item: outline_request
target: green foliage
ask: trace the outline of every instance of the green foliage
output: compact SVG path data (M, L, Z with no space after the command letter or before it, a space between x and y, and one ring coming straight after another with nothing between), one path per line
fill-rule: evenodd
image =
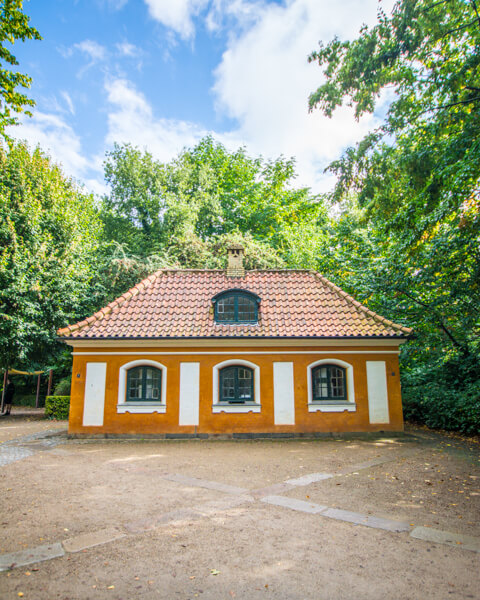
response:
M70 400L70 396L65 396L55 395L53 396L47 396L45 404L45 415L47 418L59 420L67 420L69 416Z
M403 379L403 388L404 412L407 419L418 422L424 423L430 427L453 430L468 434L477 434L480 430L480 379L471 375L476 372L454 358L448 362L440 364L437 368L433 367L429 370L417 369L413 372L405 373Z
M55 329L92 311L92 303L90 283L95 273L95 259L101 227L92 197L84 194L38 149L32 152L23 144L15 144L8 151L0 150L0 348L0 367L11 366L30 368L49 364L58 351Z
M307 188L296 189L290 186L295 176L293 161L280 158L274 161L266 161L248 156L243 148L231 153L209 136L192 149L185 149L175 160L165 164L156 162L148 152L143 152L128 145L116 145L113 151L107 154L105 169L106 178L112 188L111 194L104 199L102 215L105 222L104 234L107 242L121 239L127 254L142 257L161 255L168 262L185 267L198 267L217 262L213 253L221 241L244 235L247 246L251 246L256 240L258 249L262 243L266 255L271 255L266 248L275 249L280 254L288 252L286 231L292 232L289 239L296 244L302 237L301 232L304 226L315 227L325 222L328 214L320 197L311 195Z
M66 396L70 394L71 388L71 376L69 376L59 380L54 389L54 396Z
M419 406L445 405L444 414L451 414L451 427L459 428L461 419L453 409L469 414L468 403L475 405L475 393L465 393L450 365L458 361L468 366L465 377L478 377L480 361L479 333L480 329L480 184L480 21L475 4L461 0L398 0L390 17L380 11L378 24L371 29L364 27L356 40L347 43L335 39L310 56L323 67L326 82L310 96L310 108L318 107L329 115L344 102L354 107L357 116L373 111L380 97L389 87L395 90L384 124L329 167L339 177L331 199L340 207L340 215L334 232L337 262L342 268L333 279L375 310L414 328L417 338L402 350L403 371L417 373L416 378L406 377L403 390L410 407L417 393ZM472 428L479 424L472 419Z
M30 88L31 78L24 74L11 70L10 66L15 66L19 64L17 60L5 43L12 45L18 40L24 41L28 39L40 40L41 36L37 30L29 24L29 18L22 12L23 0L0 0L0 124L0 136L6 138L5 127L19 123L15 113L21 113L24 106L33 106L34 102L16 88ZM27 110L26 114L31 115Z
M36 407L36 393L24 394L17 394L16 392L14 399L14 406L31 407ZM42 407L44 405L43 400L45 399L40 396L39 401L39 407Z

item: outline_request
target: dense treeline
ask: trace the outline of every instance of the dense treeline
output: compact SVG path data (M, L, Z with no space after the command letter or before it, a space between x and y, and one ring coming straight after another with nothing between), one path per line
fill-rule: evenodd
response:
M394 321L412 326L416 336L402 347L402 385L407 416L433 426L472 432L480 432L480 350L479 346L480 274L480 111L480 18L473 3L458 1L399 0L391 16L380 13L377 27L362 30L357 40L348 43L335 39L309 57L323 68L324 82L310 97L310 107L330 114L344 102L354 106L357 116L373 110L386 87L396 90L383 125L329 167L337 176L337 184L331 195L321 197L295 185L295 163L283 158L271 161L249 156L244 148L231 152L209 136L168 163L159 163L146 151L127 145L115 145L105 159L105 178L111 189L107 197L94 199L66 177L39 148L33 151L19 143L0 152L0 366L36 367L56 365L58 374L69 365L55 336L56 328L87 316L158 268L221 268L225 265L226 246L234 240L244 243L248 268L312 268L320 271L365 304Z
M329 167L338 177L331 201L342 204L352 196L357 198L358 211L348 222L354 244L343 238L350 247L345 280L348 287L357 289L369 305L396 318L404 318L416 329L417 337L402 353L404 397L408 415L432 425L472 431L480 429L480 350L479 345L480 273L480 183L480 17L476 3L462 0L399 0L390 17L380 11L377 25L371 29L364 28L356 40L344 43L336 38L309 57L323 68L325 82L310 96L310 107L322 109L328 116L343 102L353 106L357 116L372 111L387 89L393 98L383 125Z

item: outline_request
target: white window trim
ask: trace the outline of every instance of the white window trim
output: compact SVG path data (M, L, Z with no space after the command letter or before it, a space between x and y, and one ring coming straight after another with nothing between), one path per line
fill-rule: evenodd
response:
M230 359L217 364L213 367L213 386L212 413L250 413L261 413L260 390L260 367L254 363L241 359ZM254 373L254 401L243 404L228 404L219 402L219 390L220 370L228 366L234 366L236 365L250 367Z
M335 358L325 358L311 363L307 368L308 394L308 412L356 412L353 366L351 364ZM312 369L323 364L332 364L346 368L347 400L342 403L329 403L329 401L317 401L313 400L312 378Z
M167 368L162 364L155 361L144 359L139 359L127 363L121 366L119 372L118 400L117 407L117 413L121 414L126 413L137 414L166 413L166 400ZM128 370L138 366L151 366L161 370L162 374L161 393L160 402L126 402L127 374Z

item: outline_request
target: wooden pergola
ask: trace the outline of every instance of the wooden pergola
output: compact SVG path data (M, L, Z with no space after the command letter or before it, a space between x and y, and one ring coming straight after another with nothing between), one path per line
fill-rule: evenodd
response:
M32 371L34 372L23 371L11 368L7 368L5 371L3 381L3 387L1 401L1 413L4 409L4 401L7 378L11 375L20 375L35 376L37 377L36 400L35 407L38 408L39 406L39 400L41 377L46 371ZM53 372L51 369L48 371L49 375L47 392L47 396L50 396L53 379Z

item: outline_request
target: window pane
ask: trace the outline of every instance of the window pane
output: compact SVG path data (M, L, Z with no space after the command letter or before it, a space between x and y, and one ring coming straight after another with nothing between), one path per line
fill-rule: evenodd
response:
M246 401L253 401L253 371L248 368L240 366L234 366L226 368L220 371L221 383L220 400L232 403L242 403Z
M219 321L235 321L235 298L232 296L220 299L217 303L217 313Z
M313 400L342 400L346 399L346 392L345 369L332 365L324 365L313 370L312 387L313 385Z
M129 374L129 384L130 382L129 390L129 394L128 398L132 400L139 400L142 396L142 368L137 368L131 370Z
M252 399L252 372L248 369L242 368L238 368L238 400L242 400L244 401Z
M333 367L331 369L331 382L332 398L341 398L345 397L344 370Z
M161 401L161 371L153 367L146 367L139 367L129 370L128 375L128 385L127 400L132 400L143 401L154 400Z
M225 400L235 400L235 368L229 368L221 371L222 377L222 383L221 398Z
M256 321L256 312L255 301L249 298L242 296L238 296L238 321Z
M328 387L327 372L327 368L322 367L314 370L314 399L328 399Z
M160 396L160 380L161 374L159 370L154 368L145 368L145 399L148 400L158 399Z

